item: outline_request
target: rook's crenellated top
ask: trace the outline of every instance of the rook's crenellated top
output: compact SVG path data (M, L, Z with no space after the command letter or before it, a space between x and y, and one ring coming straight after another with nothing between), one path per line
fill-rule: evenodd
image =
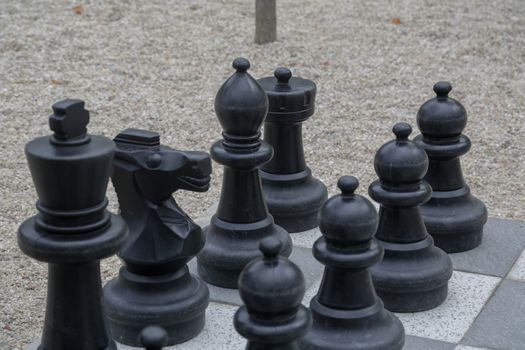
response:
M274 72L274 77L268 77L257 80L266 92L269 100L269 106L267 122L297 123L305 120L309 117L314 114L315 107L316 87L315 83L310 80L297 77L292 77L292 73L289 68L279 67Z

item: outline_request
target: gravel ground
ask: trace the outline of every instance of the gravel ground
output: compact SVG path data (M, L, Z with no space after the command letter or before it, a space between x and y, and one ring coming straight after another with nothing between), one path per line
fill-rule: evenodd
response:
M417 108L432 95L432 84L439 80L450 80L455 88L451 95L463 102L470 115L466 133L473 141L472 151L462 159L464 172L473 192L487 204L491 216L524 220L525 158L525 5L522 0L491 2L446 0L440 1L403 0L399 1L319 0L279 1L279 42L262 46L253 45L254 25L254 1L228 0L146 1L116 0L76 3L65 1L0 1L0 186L1 190L0 247L0 349L19 349L39 335L44 313L46 265L29 259L20 252L16 243L16 229L23 219L34 214L35 195L23 153L24 144L37 136L48 134L47 118L52 103L67 97L84 99L91 114L90 132L112 137L127 126L161 131L163 143L182 149L208 150L211 143L219 138L221 131L213 111L213 99L221 83L232 73L231 62L237 55L250 58L254 77L269 76L278 65L291 67L295 75L313 79L318 84L317 113L305 124L305 153L310 166L334 193L337 177L352 173L362 180L361 194L375 177L372 164L374 153L384 142L392 138L391 127L396 121L406 121L414 125ZM211 190L205 194L179 193L177 197L190 214L197 217L219 198L221 170L216 166ZM104 279L114 275L119 262L114 258L102 262ZM110 188L111 210L116 210L114 193Z

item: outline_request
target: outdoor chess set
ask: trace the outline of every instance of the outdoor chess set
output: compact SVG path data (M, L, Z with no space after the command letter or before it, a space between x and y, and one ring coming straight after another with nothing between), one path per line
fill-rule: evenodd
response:
M211 146L211 157L205 152L176 150L162 144L160 134L151 130L125 129L112 140L88 133L89 113L81 100L65 100L54 104L49 123L54 135L37 138L26 145L26 155L38 197L38 214L21 224L18 234L19 247L29 256L49 264L47 304L42 337L28 348L44 350L159 349L371 349L483 349L504 350L525 349L525 222L489 218L484 204L471 193L461 174L460 157L471 149L470 139L461 133L467 124L467 112L459 102L448 96L452 88L446 81L434 84L435 97L422 104L416 116L421 134L411 139L412 127L405 122L393 125L393 137L378 150L372 163L378 178L368 186L350 175L335 179L340 193L329 198L327 188L306 164L302 143L302 123L315 113L316 84L309 80L292 76L290 69L277 68L273 77L256 80L247 72L251 64L242 57L233 61L234 74L219 88L214 108L222 128L222 138ZM174 191L205 192L209 188L212 160L225 167L220 200L207 216L193 221L173 199ZM99 260L117 253L123 262L118 276L101 287ZM110 177L118 197L120 215L107 212L106 188ZM376 205L359 193L367 190Z

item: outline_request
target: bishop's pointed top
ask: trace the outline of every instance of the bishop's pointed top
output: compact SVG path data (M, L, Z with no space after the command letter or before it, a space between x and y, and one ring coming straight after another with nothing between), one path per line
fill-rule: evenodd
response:
M242 58L236 58L233 62L232 66L236 69L235 73L223 83L216 96L215 101L215 111L226 135L232 138L253 137L258 135L261 126L268 110L268 99L265 92L257 82L247 71L250 66L249 60Z
M247 59L242 57L239 57L235 59L232 64L232 67L238 71L236 72L242 73L246 72L250 67L250 63Z

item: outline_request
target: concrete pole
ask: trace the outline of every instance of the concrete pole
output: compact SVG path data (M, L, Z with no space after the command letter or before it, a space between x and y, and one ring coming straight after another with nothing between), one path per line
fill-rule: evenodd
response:
M275 41L277 38L277 27L276 0L256 0L255 17L256 18L255 23L256 30L255 31L255 43L259 44L263 44Z

